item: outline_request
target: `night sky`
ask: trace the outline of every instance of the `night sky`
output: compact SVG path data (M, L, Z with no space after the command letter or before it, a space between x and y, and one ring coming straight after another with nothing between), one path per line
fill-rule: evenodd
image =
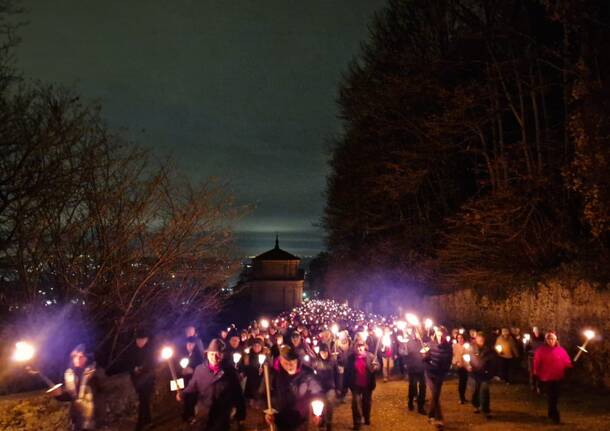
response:
M257 253L273 246L273 232L280 232L283 248L301 255L312 255L322 248L322 233L312 225L319 221L324 203L329 138L340 132L336 103L337 84L348 63L358 52L360 42L367 37L367 25L373 14L383 6L384 0L313 0L205 1L201 0L139 1L25 0L27 26L20 32L23 40L17 52L18 65L27 78L75 86L85 98L101 100L109 125L128 129L129 136L138 143L151 148L161 157L171 153L180 169L194 179L216 176L230 180L240 202L256 203L256 211L239 225L240 242L246 254Z

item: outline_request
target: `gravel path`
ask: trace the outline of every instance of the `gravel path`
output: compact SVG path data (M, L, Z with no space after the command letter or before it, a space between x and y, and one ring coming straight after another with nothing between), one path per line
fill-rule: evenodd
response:
M444 385L441 398L445 422L445 430L499 431L534 430L605 431L610 430L610 394L597 394L590 390L564 388L560 403L563 425L553 425L546 419L546 401L544 396L535 396L522 384L507 386L501 383L492 383L491 394L491 405L493 418L489 420L473 412L471 404L459 405L456 380L448 380ZM423 430L435 430L433 426L429 424L426 417L415 412L408 412L406 408L406 399L407 382L395 380L387 383L379 382L377 389L374 393L371 426L363 426L362 431ZM159 431L172 430L196 430L183 426L174 415L180 408L175 404L165 414L157 411L157 422L151 430ZM350 403L349 398L346 403L336 407L333 431L351 430L352 425ZM255 411L249 411L246 430L266 429L257 424L260 417ZM132 428L126 425L125 430ZM471 391L469 387L467 398Z

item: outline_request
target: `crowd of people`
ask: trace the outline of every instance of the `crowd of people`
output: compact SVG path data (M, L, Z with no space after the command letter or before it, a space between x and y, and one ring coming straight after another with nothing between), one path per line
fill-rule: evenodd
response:
M352 310L347 305L325 300L315 300L273 319L260 319L241 330L231 324L206 344L198 336L195 324L185 328L182 340L173 346L178 354L168 359L184 386L177 385L176 399L181 405L183 421L206 430L225 430L242 425L247 412L255 412L261 429L268 427L279 431L306 430L310 423L328 431L333 428L333 409L350 398L354 430L372 422L374 393L378 376L385 382L399 374L406 380L406 409L414 414L426 415L430 423L440 430L444 427L442 387L449 374L454 374L458 381L459 404L467 404L468 380L473 381L470 399L474 412L492 421L490 381L497 380L509 384L513 383L521 364L526 364L532 391L546 394L548 399L548 417L555 423L561 422L557 405L561 382L572 363L554 332L533 327L530 333L522 334L518 327L488 330L457 328L450 330L427 319L422 321L414 314L407 314L404 319L389 319ZM53 393L58 399L70 402L74 430L94 429L95 391L98 383L82 345L71 353L71 366L66 372L64 386ZM151 341L151 334L141 330L137 335L130 368L131 380L138 397L137 431L145 429L151 422L151 406L155 385L155 371L159 364L159 347Z

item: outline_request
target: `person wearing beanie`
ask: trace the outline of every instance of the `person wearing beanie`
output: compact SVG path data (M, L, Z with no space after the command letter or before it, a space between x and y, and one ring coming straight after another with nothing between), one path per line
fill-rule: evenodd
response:
M203 358L200 352L199 345L200 339L195 336L191 336L186 339L183 352L183 359L187 359L186 364L181 364L181 369L180 371L183 378L185 387L188 385L193 375L195 369L203 362ZM186 422L193 422L195 415L195 408L197 400L197 394L187 394L184 398L183 412L182 419Z
M323 419L322 424L326 431L330 431L332 427L333 407L336 399L335 384L337 377L337 360L331 356L329 346L328 344L322 343L319 347L319 351L316 358L313 363L313 367L317 377L320 382L323 391L325 395L325 408L323 414Z
M272 371L270 383L272 406L278 413L272 414L265 414L265 419L268 424L275 424L277 431L304 431L308 429L311 412L311 402L316 399L323 399L322 387L310 369L301 366L299 355L293 346L284 345L280 348L279 369ZM321 420L318 416L313 418L314 425L318 426ZM261 396L264 396L264 383L261 387Z
M426 383L431 393L431 400L428 415L429 421L435 425L439 429L444 429L443 417L441 408L440 397L442 386L445 378L451 366L452 358L453 357L452 344L448 339L448 333L446 327L435 327L432 338L428 344L429 349L424 349L423 355L424 355Z
M143 430L152 420L151 413L151 404L155 386L155 375L156 361L154 348L148 331L144 329L141 329L136 332L135 346L131 356L130 375L131 381L138 398L138 413L135 431Z
M200 422L200 429L204 431L224 431L230 429L231 423L231 414L234 408L236 412L235 418L239 425L245 418L246 411L245 404L237 372L234 367L223 366L223 355L225 351L225 343L221 340L217 338L211 340L206 350L206 359L196 368L193 376L183 393L177 392L176 397L178 401L182 401L187 394L197 394L197 415Z
M64 382L62 386L58 385L47 392L50 395L55 397L58 401L69 402L70 404L69 414L72 430L77 431L92 430L96 429L96 417L99 423L100 415L104 413L96 404L98 400L98 394L102 391L100 377L96 371L96 366L94 362L90 363L88 355L84 344L80 344L72 350L70 357L70 366L64 373Z
M573 366L570 358L564 348L559 345L557 336L555 332L549 331L545 336L545 344L536 349L534 356L533 367L533 374L542 384L546 390L548 403L548 417L556 424L560 424L560 414L558 410L558 402L560 391L560 385L565 376L565 371Z

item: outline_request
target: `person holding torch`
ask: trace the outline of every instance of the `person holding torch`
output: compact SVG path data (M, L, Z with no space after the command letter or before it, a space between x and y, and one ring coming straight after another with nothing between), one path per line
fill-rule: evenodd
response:
M533 373L545 387L547 393L548 409L548 417L556 424L560 424L560 414L557 408L560 390L560 383L564 378L566 369L572 367L572 362L565 349L559 345L557 336L555 332L550 331L545 334L545 344L539 347L534 353Z
M439 429L444 428L443 418L440 401L440 396L443 382L451 366L453 353L452 348L452 344L446 328L442 326L433 328L434 332L428 349L424 349L422 354L426 363L426 382L431 394L431 400L428 415L429 421L435 425Z
M69 414L73 431L77 431L92 430L96 429L96 418L99 420L100 415L104 413L102 409L97 408L96 404L101 388L100 378L96 373L96 368L95 363L89 363L89 355L86 353L85 344L80 344L72 350L70 357L70 367L64 372L64 382L63 386L57 385L46 393L54 397L59 401L70 402Z
M186 339L184 354L179 363L181 369L180 373L184 381L185 388L188 385L194 373L194 370L203 362L203 358L200 352L199 345L201 341L197 336L191 336ZM197 394L187 394L184 398L183 412L182 417L183 421L188 422L193 422L195 414L195 407L197 400Z
M490 408L490 382L494 375L494 366L497 356L496 352L486 345L486 338L484 332L478 332L475 338L475 343L470 352L465 351L463 355L463 361L470 372L475 384L472 399L472 403L475 413L483 412L487 419L491 419Z
M196 368L193 376L183 392L177 391L176 400L181 401L189 394L197 394L197 415L201 422L201 430L210 431L225 431L230 429L232 409L236 409L235 418L239 425L245 418L246 408L237 372L233 366L223 365L223 357L225 346L223 341L216 338L211 341L206 350L206 360Z
M310 368L302 367L298 353L293 346L285 345L280 347L279 369L274 369L269 384L271 409L275 412L267 411L265 417L266 422L278 431L307 431L313 401L323 399L322 387ZM314 415L314 423L317 427L321 422L321 416ZM260 388L265 391L265 387Z
M328 344L322 343L319 347L318 357L314 360L313 365L316 375L322 387L325 397L324 396L326 402L323 411L323 424L325 427L326 431L331 431L333 412L333 405L336 399L336 382L338 373L337 372L337 361L330 353L330 348Z

